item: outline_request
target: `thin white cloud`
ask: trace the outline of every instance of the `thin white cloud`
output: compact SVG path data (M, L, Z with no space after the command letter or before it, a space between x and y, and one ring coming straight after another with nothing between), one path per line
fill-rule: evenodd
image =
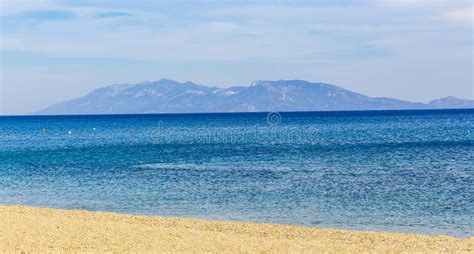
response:
M19 13L33 10L49 8L53 8L57 6L56 5L50 1L46 0L41 0L29 1L25 0L23 1L7 0L3 0L5 1L0 1L0 14L3 16L14 15Z
M347 8L340 6L329 6L307 5L276 4L267 4L265 5L260 4L256 5L229 5L209 10L203 10L197 11L202 14L210 16L219 17L248 18L271 19L300 19L311 18L320 15L328 15L329 13L340 14L347 11Z
M166 16L155 11L151 13L141 10L134 9L132 10L122 7L116 8L95 6L79 5L70 5L61 2L49 0L0 0L0 17L15 17L21 16L26 13L51 10L69 12L76 14L79 17L100 17L101 14L125 14L139 16L143 18L166 18Z
M470 6L472 7L469 7L452 11L448 12L445 16L445 19L449 21L460 22L474 24L474 6Z
M206 27L209 31L224 32L235 32L241 29L242 27L239 25L234 23L228 22L220 22L214 21L205 24L205 29Z

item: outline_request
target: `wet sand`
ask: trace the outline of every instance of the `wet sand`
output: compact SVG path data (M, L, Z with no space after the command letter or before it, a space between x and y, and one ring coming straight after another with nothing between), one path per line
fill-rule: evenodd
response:
M169 218L153 216L135 216L120 214L74 210L63 210L17 206L0 206L0 252L141 252L208 252L285 253L292 252L317 253L324 252L328 253L395 252L431 252L474 253L474 237L463 239L445 236L430 236L411 234L324 229L254 223L213 221L178 218Z

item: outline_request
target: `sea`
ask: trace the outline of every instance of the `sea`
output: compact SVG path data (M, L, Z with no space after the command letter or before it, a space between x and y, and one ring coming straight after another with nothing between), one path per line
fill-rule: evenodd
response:
M401 232L468 237L474 234L474 109L460 110L430 110L238 113L48 116L0 116L0 205L23 205L67 209L79 209L134 214L298 225L312 227Z

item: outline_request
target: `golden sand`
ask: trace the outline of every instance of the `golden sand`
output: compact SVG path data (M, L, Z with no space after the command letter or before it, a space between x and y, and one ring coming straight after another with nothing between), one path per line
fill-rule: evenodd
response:
M437 252L474 253L474 237L464 240L446 236L429 236L410 234L353 231L251 223L214 221L174 218L136 216L99 212L37 208L18 206L0 206L0 252L114 252L212 252L216 253L227 252L291 253L300 252L308 253L323 252L327 253L396 252Z

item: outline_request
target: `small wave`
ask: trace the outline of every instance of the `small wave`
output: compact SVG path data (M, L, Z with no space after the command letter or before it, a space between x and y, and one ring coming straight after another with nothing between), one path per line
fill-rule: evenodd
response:
M160 170L220 170L218 171L227 170L258 170L285 171L292 167L278 164L270 164L267 162L244 162L236 163L235 162L219 163L160 163L140 164L132 166L135 168L147 169Z
M134 165L134 167L138 168L153 169L157 169L167 170L171 169L180 170L197 170L208 169L210 165L203 164L189 163L153 163L151 164L144 164Z

